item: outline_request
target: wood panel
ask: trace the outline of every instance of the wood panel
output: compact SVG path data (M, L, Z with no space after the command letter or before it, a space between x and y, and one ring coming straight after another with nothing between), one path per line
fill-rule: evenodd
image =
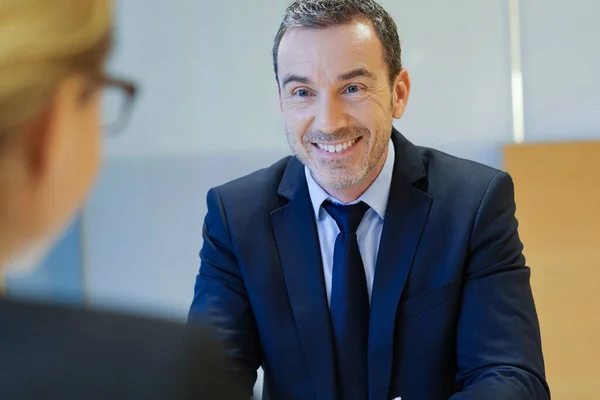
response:
M505 148L505 168L513 177L515 185L519 231L525 246L524 251L528 264L532 269L532 285L541 325L543 346L549 384L555 400L569 399L588 400L600 399L600 287L600 142L510 145Z

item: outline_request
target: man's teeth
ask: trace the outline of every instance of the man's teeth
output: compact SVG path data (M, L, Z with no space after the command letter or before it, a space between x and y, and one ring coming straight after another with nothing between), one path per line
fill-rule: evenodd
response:
M333 145L329 145L317 143L317 146L321 149L328 152L333 153L340 152L347 149L357 142L358 139L354 139L347 142L341 144Z

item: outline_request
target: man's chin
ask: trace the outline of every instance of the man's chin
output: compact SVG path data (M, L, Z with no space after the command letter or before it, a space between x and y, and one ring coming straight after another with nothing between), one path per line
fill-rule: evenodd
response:
M327 182L322 185L326 188L324 189L338 190L342 190L347 189L355 185L355 183L353 182L344 182L335 181L331 182Z
M318 184L325 189L337 190L341 190L350 188L358 184L362 180L356 176L351 176L345 175L339 176L324 176L320 174L312 174Z

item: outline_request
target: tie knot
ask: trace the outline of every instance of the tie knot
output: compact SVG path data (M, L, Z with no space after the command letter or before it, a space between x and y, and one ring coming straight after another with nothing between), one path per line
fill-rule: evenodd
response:
M336 222L341 232L348 233L356 233L356 232L361 221L369 207L366 203L362 202L352 205L338 205L326 200L323 204L323 206L328 213Z

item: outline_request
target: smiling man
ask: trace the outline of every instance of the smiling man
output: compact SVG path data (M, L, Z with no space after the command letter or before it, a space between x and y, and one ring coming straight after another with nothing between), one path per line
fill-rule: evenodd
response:
M538 322L517 226L512 180L507 173L412 144L393 128L392 122L404 114L411 87L409 72L401 66L401 50L396 25L387 12L372 0L296 0L287 10L274 44L273 57L281 109L293 155L269 167L209 191L200 269L189 320L208 316L222 333L250 396L259 365L265 370L265 399L483 399L548 399Z

